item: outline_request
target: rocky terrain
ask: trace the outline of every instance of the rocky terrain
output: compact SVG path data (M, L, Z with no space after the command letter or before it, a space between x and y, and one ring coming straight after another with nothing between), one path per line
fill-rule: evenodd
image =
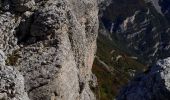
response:
M132 82L130 82L128 86L127 86L122 90L117 98L117 100L169 100L170 96L170 77L169 78L170 70L170 58L166 58L168 59L160 60L152 67L146 73L138 75L138 76L134 78Z
M0 64L0 99L3 100L95 100L95 96L91 90L91 87L95 86L96 79L91 71L92 65L94 59L94 55L96 51L96 41L98 30L98 2L95 0L0 0Z
M169 98L169 76L170 58L166 58L170 56L170 5L170 0L0 0L0 100L97 100L111 100L117 96L117 100L134 100L138 99L145 100L165 100ZM157 59L163 59L165 60L160 60L156 63ZM131 79L133 81L128 84ZM123 90L121 86L125 86ZM153 67L148 66L153 65Z

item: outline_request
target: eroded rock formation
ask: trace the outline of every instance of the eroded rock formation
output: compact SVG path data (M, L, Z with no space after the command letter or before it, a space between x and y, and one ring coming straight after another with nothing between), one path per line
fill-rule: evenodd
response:
M3 52L3 51L0 50L0 100L29 100L28 96L24 89L25 88L24 83L24 78L21 74L15 67L11 66L6 66L5 63L6 58L7 58Z
M89 85L92 81L92 74L91 69L94 57L96 50L96 41L98 29L98 5L97 0L42 0L4 0L0 2L0 49L7 55L6 64L4 64L4 60L0 61L5 66L0 69L0 73L4 73L3 77L0 79L1 83L0 89L4 89L4 84L9 85L6 82L9 77L10 82L14 83L16 87L15 91L18 95L11 95L7 92L0 91L0 96L8 100L95 100L95 96L91 90ZM12 94L16 93L11 92Z

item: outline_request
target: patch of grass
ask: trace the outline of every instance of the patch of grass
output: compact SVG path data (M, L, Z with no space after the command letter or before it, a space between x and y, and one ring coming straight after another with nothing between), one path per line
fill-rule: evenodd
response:
M17 64L17 62L20 56L18 53L17 49L16 51L15 51L10 55L7 56L6 65L11 66L16 66Z

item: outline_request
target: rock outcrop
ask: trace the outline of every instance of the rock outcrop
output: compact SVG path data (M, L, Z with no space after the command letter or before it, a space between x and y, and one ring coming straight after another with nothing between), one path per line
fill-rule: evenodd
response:
M0 91L0 94L2 94L2 98L13 100L81 100L95 100L95 96L90 88L90 83L93 82L92 78L93 77L91 70L96 50L96 41L98 30L98 4L97 0L31 0L4 0L0 2L0 49L7 55L6 64L4 64L4 60L0 60L3 66L0 71L4 75L0 80L3 89L5 84L10 86L10 84L15 84L15 86L11 88L14 89L17 95L12 94L16 94L12 92L11 93ZM9 79L10 83L6 83Z
M15 67L11 66L6 66L5 63L6 58L7 58L3 52L3 51L0 50L0 100L29 100L28 96L24 89L25 88L24 83L24 78L21 74Z
M160 60L152 67L148 70L149 71L140 75L137 75L132 82L131 82L125 87L124 87L117 98L117 100L168 100L170 97L170 58L166 58L168 59Z

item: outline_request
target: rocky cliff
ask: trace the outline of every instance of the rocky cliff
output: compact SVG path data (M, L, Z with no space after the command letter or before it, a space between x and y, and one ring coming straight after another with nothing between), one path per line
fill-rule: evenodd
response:
M95 97L93 93L90 88L91 86L95 85L95 78L91 71L93 61L96 48L96 40L98 29L98 5L97 0L1 0L0 3L0 61L0 99L9 100L95 100Z
M134 79L133 81L129 83L130 84L123 88L116 100L169 100L170 96L170 77L169 78L170 72L170 58L166 58L168 59L160 60L152 67L146 72L142 74L138 75Z

